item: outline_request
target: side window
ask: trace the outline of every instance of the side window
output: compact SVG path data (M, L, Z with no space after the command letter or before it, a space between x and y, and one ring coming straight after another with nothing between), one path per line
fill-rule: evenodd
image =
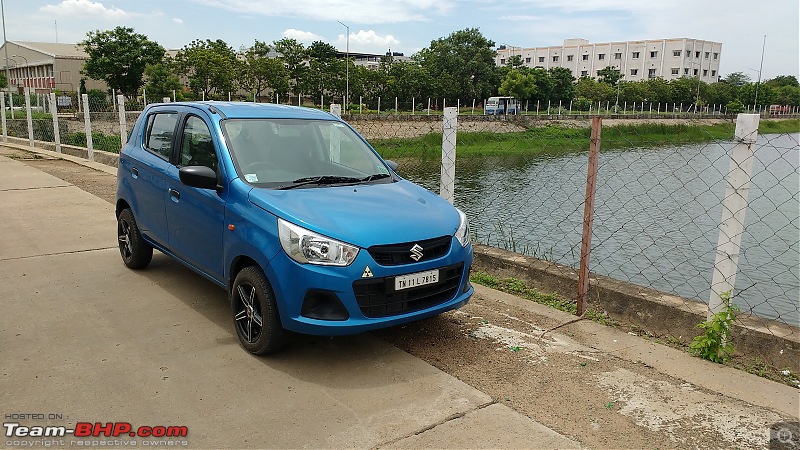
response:
M148 117L144 147L148 150L160 156L166 160L170 159L178 113L158 113L153 114Z
M217 158L210 131L205 122L197 116L189 116L187 119L183 129L183 135L179 158L180 165L185 166L197 165L209 167L217 171Z

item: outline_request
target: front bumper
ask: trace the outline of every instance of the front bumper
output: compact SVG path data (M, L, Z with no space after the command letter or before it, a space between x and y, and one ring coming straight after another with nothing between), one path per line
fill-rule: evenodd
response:
M414 321L462 307L468 302L474 291L468 279L473 257L471 244L464 248L453 237L449 251L441 257L428 261L392 266L380 266L366 250L362 249L354 262L346 267L323 266L297 263L282 252L275 257L265 271L274 290L283 328L305 334L334 336L352 334ZM333 294L346 310L346 319L324 320L303 315L303 303L309 291ZM394 292L394 277L428 271L438 268L441 276L439 283Z

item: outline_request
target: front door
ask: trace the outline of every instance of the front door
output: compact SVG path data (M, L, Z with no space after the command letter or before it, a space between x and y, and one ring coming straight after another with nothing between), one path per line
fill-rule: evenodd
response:
M223 283L223 232L225 213L225 193L223 189L202 189L186 186L179 180L179 166L206 166L215 170L220 180L220 171L215 144L207 124L200 116L190 114L184 116L178 141L180 145L177 164L170 167L167 177L168 196L166 202L170 247L176 255L218 281Z

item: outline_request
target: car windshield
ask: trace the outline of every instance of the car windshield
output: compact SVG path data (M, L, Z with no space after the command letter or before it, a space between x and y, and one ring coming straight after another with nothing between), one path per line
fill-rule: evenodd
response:
M221 123L228 147L233 157L239 176L247 182L260 187L282 188L327 186L341 184L384 182L392 181L387 167L364 141L344 123L329 120L273 119L226 119Z

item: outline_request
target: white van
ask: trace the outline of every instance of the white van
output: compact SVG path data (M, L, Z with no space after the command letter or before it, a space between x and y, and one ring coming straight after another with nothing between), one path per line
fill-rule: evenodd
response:
M520 111L520 103L514 97L506 96L502 96L498 97L491 97L486 101L485 114L490 115L518 114Z

